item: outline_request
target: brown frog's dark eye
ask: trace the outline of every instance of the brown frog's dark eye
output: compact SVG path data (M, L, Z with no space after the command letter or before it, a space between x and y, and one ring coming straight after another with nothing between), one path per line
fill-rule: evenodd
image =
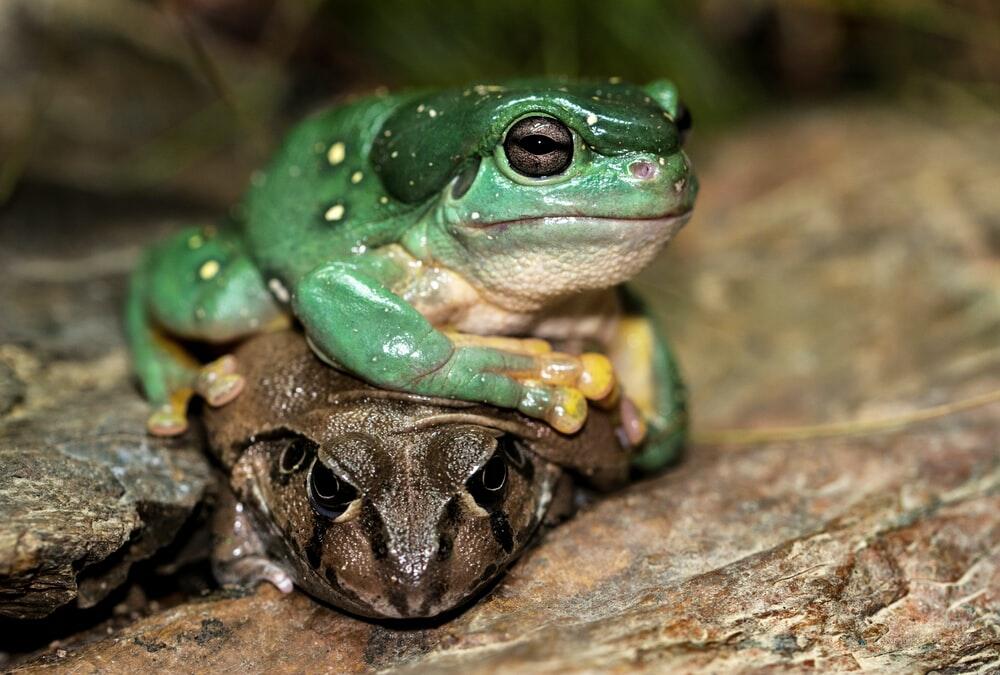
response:
M560 121L550 117L540 116L531 116L519 120L508 130L504 143L504 149L509 165L517 172L528 177L542 177L560 174L571 165L573 154L573 139L571 131Z
M358 498L357 490L347 482L341 479L324 464L316 459L310 469L308 480L308 493L311 504L317 513L328 518L335 519L344 513L351 502Z
M279 460L279 469L282 474L289 474L298 470L304 466L307 460L315 451L317 447L315 443L304 438L295 438L288 441L282 450Z
M689 109L682 102L678 102L678 111L675 117L675 125L677 126L682 146L686 141L692 128L693 123L693 119Z
M466 488L479 506L487 510L491 510L502 500L506 492L508 481L508 469L505 455L501 452L497 452L487 461L485 465L466 481Z

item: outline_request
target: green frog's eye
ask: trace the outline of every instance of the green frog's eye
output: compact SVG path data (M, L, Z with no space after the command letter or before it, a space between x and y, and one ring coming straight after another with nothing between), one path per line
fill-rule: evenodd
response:
M568 127L558 120L544 116L530 116L517 121L508 131L503 144L505 154L510 167L519 174L531 177L553 176L563 172L570 166L573 156L573 136Z
M358 499L358 492L353 486L341 479L321 461L317 459L312 464L307 481L309 499L315 511L319 514L328 518L335 519L344 513L352 501Z
M685 143L693 125L693 119L689 109L681 102L679 102L675 122L679 133L681 144Z
M506 457L502 452L497 452L474 474L466 481L466 488L478 505L488 511L493 509L503 498L506 491L508 479L508 469Z

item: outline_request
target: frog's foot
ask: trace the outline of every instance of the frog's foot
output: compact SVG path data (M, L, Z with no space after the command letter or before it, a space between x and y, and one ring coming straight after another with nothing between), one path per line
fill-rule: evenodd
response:
M237 372L238 368L236 358L231 355L226 355L200 368L195 387L196 392L205 399L208 404L214 407L219 407L235 399L242 391L245 385L245 379Z
M582 427L587 415L587 400L601 401L613 396L616 389L614 370L609 359L602 354L588 353L579 356L553 351L546 340L534 338L523 339L504 337L449 334L450 338L459 350L483 348L516 356L517 365L492 370L516 381L521 387L521 393L516 407L525 414L544 420L558 431L568 434L574 433Z
M153 436L167 437L176 436L185 432L188 428L187 415L188 402L195 392L190 388L183 388L173 392L167 402L156 407L147 420L147 429Z
M265 557L256 555L247 555L228 562L223 566L217 564L216 575L223 584L249 587L261 582L267 582L273 585L280 591L285 594L291 593L294 588L294 584L290 576L276 564Z

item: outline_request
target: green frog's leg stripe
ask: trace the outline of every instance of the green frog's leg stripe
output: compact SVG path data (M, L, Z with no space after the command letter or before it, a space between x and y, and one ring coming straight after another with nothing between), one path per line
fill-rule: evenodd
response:
M657 321L643 301L627 288L623 286L621 294L625 315L642 316L649 322L654 338L651 367L654 377L654 404L656 414L647 420L648 428L647 440L641 452L633 461L634 466L645 472L656 471L668 465L678 458L686 440L688 421L686 390L674 357Z

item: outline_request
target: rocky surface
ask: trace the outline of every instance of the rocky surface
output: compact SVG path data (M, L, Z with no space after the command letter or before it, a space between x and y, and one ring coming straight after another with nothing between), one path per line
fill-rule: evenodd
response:
M71 602L80 607L93 606L124 581L132 565L172 541L202 497L209 479L208 467L196 439L163 443L148 438L143 431L144 407L129 379L118 317L126 264L132 260L131 249L115 243L115 222L101 228L79 227L99 213L114 222L115 214L91 202L75 203L71 195L57 195L58 208L33 202L35 195L27 194L25 207L10 210L0 222L0 269L4 269L4 289L0 299L0 617L37 619ZM132 214L121 214L117 225L123 225Z
M696 433L688 458L673 471L612 496L547 535L486 598L456 616L424 625L373 624L345 616L298 594L282 596L267 586L245 595L219 594L152 613L108 637L54 649L24 667L29 670L62 669L72 672L121 672L129 670L323 672L435 670L445 672L561 672L603 669L684 672L759 671L995 672L1000 666L1000 402L1000 268L1000 137L989 123L966 120L951 126L882 110L851 108L797 115L748 129L700 154L704 192L695 221L639 286L661 306L691 387ZM798 441L780 441L776 428L872 418L896 420L892 431L846 435L850 428L806 428ZM117 382L125 376L115 347L88 358L108 360L102 376ZM20 401L24 386L3 384L0 401ZM731 428L773 429L752 445L748 432L718 433ZM936 412L918 424L912 412L930 407ZM954 405L978 397L991 405ZM132 410L125 394L114 407Z

